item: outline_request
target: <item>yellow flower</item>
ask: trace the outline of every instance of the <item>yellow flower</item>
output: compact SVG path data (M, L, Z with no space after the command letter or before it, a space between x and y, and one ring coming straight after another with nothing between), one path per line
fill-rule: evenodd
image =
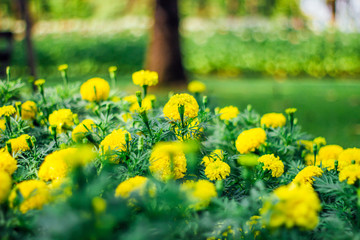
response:
M178 109L181 104L185 107L184 117L193 118L197 117L198 116L199 106L197 102L194 97L188 94L184 93L185 94L177 94L172 96L169 100L164 107L163 112L165 117L169 118L172 121L177 121L181 120L180 115Z
M57 131L58 133L62 133L71 128L74 124L73 118L73 114L70 109L59 109L61 110L56 110L52 113L50 114L49 118L49 122L50 126L55 125L57 126Z
M305 149L309 151L309 152L313 152L313 141L307 140L299 140L298 143L299 145L303 145Z
M360 164L360 149L358 148L348 148L341 153L338 158L338 168L340 171L345 167L352 164L352 161L355 161L356 164Z
M4 106L0 108L0 117L4 116L8 116L7 117L11 116L16 113L16 108L15 110L14 106L10 105L6 106Z
M110 91L110 87L109 83L105 80L101 78L91 78L81 85L80 92L82 99L89 101L96 101L105 100L108 98Z
M197 118L195 118L186 126L186 130L183 130L176 125L174 128L175 134L178 140L181 141L186 141L190 139L197 139L199 138L201 133L204 130L201 128L199 128L199 122ZM182 135L183 133L183 137Z
M132 78L133 82L135 85L144 86L155 86L158 82L158 73L153 71L143 70L142 70L134 73L133 72Z
M204 156L202 160L202 165L203 163L206 168L208 165L208 164L212 163L217 160L218 160L222 161L224 158L224 154L223 150L219 149L215 149L217 150L212 151L209 156Z
M0 119L0 129L3 131L7 130L6 129L6 123L5 119Z
M125 135L128 134L129 134L129 140L131 140L131 136L129 132L125 130L119 129L115 129L108 135L104 138L100 144L101 149L102 149L106 152L104 153L108 153L112 151L119 151L123 152L126 151L126 144Z
M64 71L68 69L68 64L63 64L58 66L58 71Z
M317 226L319 219L318 213L321 209L320 201L315 191L311 188L302 185L291 184L277 188L273 193L273 201L269 200L265 202L263 207L260 212L264 225L273 228L278 228L282 226L289 228L298 227L301 229L312 230Z
M89 119L85 119L77 126L73 129L72 134L72 139L76 142L81 142L87 132L93 130L91 129L96 127L96 126L93 120Z
M307 166L298 173L293 180L294 183L298 183L302 185L304 185L308 187L312 187L313 181L314 181L314 177L318 177L322 176L323 170L320 168L316 166Z
M177 142L161 142L156 144L152 151L150 158L150 164L149 168L152 174L159 179L165 181L171 178L178 179L182 178L187 170L186 166L187 166L185 155L183 151L182 144Z
M255 154L249 153L251 154L247 154L239 156L238 160L237 160L240 165L250 167L256 166L258 163L259 156Z
M356 164L353 164L346 166L340 171L339 176L339 181L341 182L347 180L347 182L348 184L353 185L356 181L360 179L360 165Z
M0 204L2 204L7 198L10 192L12 184L12 180L11 177L8 172L2 171L0 169Z
M268 170L272 172L272 177L280 177L284 172L284 165L282 161L281 161L279 157L275 157L274 154L268 154L261 156L258 160L258 162L264 163L263 170Z
M27 134L22 134L22 135L14 139L7 140L9 141L7 142L11 143L12 152L16 154L17 153L25 151L30 150L30 148L26 140L28 138L30 138L31 137Z
M92 200L92 206L94 210L94 211L96 214L100 214L104 212L106 210L106 206L107 206L106 202L103 198L99 197L94 197Z
M238 151L242 154L243 154L255 151L255 149L259 148L261 145L265 143L266 139L266 132L261 128L254 128L252 129L243 131L238 137L236 141L236 147Z
M30 120L35 119L35 117L37 113L37 106L35 102L31 101L25 101L21 106L21 115L22 119L26 120Z
M34 84L34 85L39 86L40 86L44 85L46 81L44 80L46 79L39 79L35 81Z
M285 126L286 122L286 120L285 116L281 113L268 113L263 115L260 122L261 126L265 125L268 129L270 127L274 128L281 127Z
M11 175L16 171L17 167L17 161L6 151L2 151L4 152L0 152L0 171L2 171L6 172Z
M326 145L326 141L325 138L321 137L318 137L314 139L313 142L315 144L319 147Z
M154 95L149 94L149 95L142 99L142 108L146 110L148 110L152 109L152 105L151 101L154 100L156 100L156 96ZM130 112L134 112L139 110L140 108L138 103L137 100L136 101L132 103L129 109ZM134 94L135 98L137 97Z
M219 180L226 179L230 174L230 166L226 163L220 160L217 160L213 162L208 164L205 169L205 174L208 179L213 181L214 180Z
M230 106L225 107L220 109L219 112L221 121L222 120L230 120L237 117L240 112L239 112L238 108L230 105Z
M17 189L21 194L24 199L21 203L20 206L20 210L23 214L30 210L35 209L40 209L44 206L43 205L49 202L50 198L49 190L45 182L38 180L28 180L20 183L13 189L9 197L10 205L11 208L14 208L14 202L17 196Z
M293 114L298 111L297 110L296 108L287 108L285 111L286 114L291 115L289 114Z
M115 66L110 66L108 70L109 72L113 72L117 71L117 67Z
M327 145L320 148L318 155L319 153L319 158L320 160L324 160L329 159L338 160L339 155L343 152L343 148L341 146L337 145Z
M191 207L198 210L206 208L210 203L212 198L218 197L217 196L217 194L216 189L214 184L206 180L200 180L196 182L194 181L187 181L182 184L180 188L180 189L186 193L188 198L192 203Z
M206 85L203 83L199 81L192 81L188 84L188 88L189 92L194 93L201 93L205 91L206 89Z
M146 185L148 181L149 180L145 177L141 176L135 176L135 177L128 179L118 185L115 191L115 195L116 197L129 198L131 194L136 193L142 195L145 193Z

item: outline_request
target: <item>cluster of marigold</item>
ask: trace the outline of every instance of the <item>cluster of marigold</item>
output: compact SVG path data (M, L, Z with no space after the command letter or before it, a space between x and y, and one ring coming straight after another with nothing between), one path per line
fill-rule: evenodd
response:
M308 166L301 170L289 185L282 186L275 190L269 199L265 200L259 216L254 216L255 221L262 221L263 225L274 228L284 226L290 228L312 229L317 226L320 201L312 186L315 177L319 177L326 171L339 171L339 180L352 184L360 179L360 149L355 148L345 149L336 145L326 145L325 139L317 138L312 141L303 140L298 143L306 148L304 160ZM76 166L88 164L96 158L96 154L108 154L110 162L116 164L118 160L112 152L126 152L132 137L126 129L115 129L102 140L99 147L74 147L57 150L46 156L38 171L38 179L24 181L13 186L11 176L17 169L17 155L25 151L31 151L34 143L33 138L26 134L9 140L0 154L0 202L4 202L8 199L11 207L17 207L24 213L32 209L40 209L43 205L52 201L52 189L59 187L66 179L70 171ZM190 93L173 94L163 108L163 116L171 124L179 141L155 143L149 159L149 169L154 178L164 181L183 179L187 173L186 147L183 142L198 138L197 134L191 134L185 130L191 127L197 129L197 133L203 131L199 126L199 103ZM283 113L269 113L262 116L258 127L240 132L236 141L236 148L240 155L238 163L246 167L261 164L263 170L268 172L273 178L280 178L284 173L284 165L281 159L273 154L259 156L252 153L266 144L268 128L283 128L288 120ZM207 207L213 198L217 197L215 182L229 178L231 170L225 152L221 149L214 149L210 154L201 157L206 179L202 179L182 182L180 189L185 192L193 204L193 209L202 209ZM147 95L147 88L158 84L158 77L156 72L142 70L133 74L133 83L143 88L143 93L121 98L112 98L113 101L126 101L129 105L129 112L122 113L124 122L131 121L132 114L139 114L146 124L148 120L147 112L154 107L155 95ZM71 131L72 137L75 143L82 142L87 133L96 130L97 124L91 119L85 119L74 127L76 118L70 109L58 109L48 116L49 131L61 134ZM39 113L35 102L28 101L21 104L0 107L0 116L4 117L0 126L3 131L10 131L11 117L18 117L30 121ZM132 194L157 194L151 179L144 176L135 176L119 184L115 191L116 196L130 199ZM92 78L81 85L80 92L82 99L91 102L97 102L108 100L110 92L110 85L106 80L99 78ZM216 111L220 120L225 124L239 116L240 112L236 106L227 106ZM206 86L198 81L192 81L188 87L190 92L198 95L206 90ZM290 108L285 111L289 121L293 121L296 109ZM23 200L18 207L13 204L17 196L17 192L21 193ZM39 80L35 82L43 95L45 80ZM114 79L116 68L110 68L110 74ZM100 198L95 200L96 205L105 205Z

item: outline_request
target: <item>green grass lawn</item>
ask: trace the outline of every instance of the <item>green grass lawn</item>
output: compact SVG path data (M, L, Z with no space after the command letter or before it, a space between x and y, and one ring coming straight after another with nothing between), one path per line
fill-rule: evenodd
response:
M262 114L269 112L282 112L289 107L295 107L299 109L296 115L303 130L315 136L322 136L326 138L329 144L337 144L347 147L360 147L360 82L351 81L319 80L307 79L287 80L280 83L270 79L224 79L216 77L197 77L206 84L208 89L206 94L210 97L210 104L222 106L231 105L237 106L241 109L245 109L248 104L251 104L255 110ZM140 89L131 84L131 75L120 77L118 84L120 89L131 94ZM186 91L186 89L150 89L149 92L157 95L160 102L166 102L168 91L181 92ZM48 78L48 84L52 85L61 80L57 77ZM89 77L71 77L71 81L84 81ZM106 78L108 76L98 76Z

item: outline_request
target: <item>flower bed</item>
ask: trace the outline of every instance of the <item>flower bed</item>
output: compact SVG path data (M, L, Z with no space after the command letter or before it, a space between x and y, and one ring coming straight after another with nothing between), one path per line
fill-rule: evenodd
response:
M93 78L80 85L69 85L67 81L67 65L59 66L65 83L55 88L46 88L46 81L41 79L34 82L38 89L36 94L29 96L21 94L23 86L20 80L12 80L8 70L8 78L1 81L0 136L1 151L0 156L0 234L6 239L74 239L101 239L106 238L137 239L351 239L359 234L358 193L360 173L360 149L354 148L344 149L338 145L327 145L323 137L312 138L302 132L296 117L297 108L290 108L281 113L269 113L261 116L249 105L243 110L231 105L221 109L208 103L212 100L204 95L206 87L203 83L195 81L189 84L189 93L169 95L169 101L161 107L151 93L151 87L157 84L157 73L148 71L140 71L133 74L133 82L142 90L131 96L113 89L116 83L116 67L110 67L110 82L100 78Z

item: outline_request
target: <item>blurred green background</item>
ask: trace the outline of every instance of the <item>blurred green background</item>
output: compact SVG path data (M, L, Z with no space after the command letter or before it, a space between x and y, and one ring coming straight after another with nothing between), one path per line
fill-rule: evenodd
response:
M179 0L179 9L181 20L180 30L184 65L188 73L189 79L197 79L206 83L212 103L222 106L232 104L244 109L250 103L259 113L274 112L281 112L288 107L298 107L297 117L304 130L315 136L323 136L331 143L350 147L355 146L360 147L360 81L360 64L359 17L354 0L347 1L349 5L340 5L338 1L326 0L270 0ZM34 22L33 38L36 55L38 77L47 79L50 86L61 81L57 66L65 63L69 64L69 76L71 81L82 81L94 76L108 78L108 67L114 65L118 67L119 87L132 93L136 90L131 84L131 73L143 68L152 22L153 0L127 0L116 2L109 0L29 0L30 6ZM21 76L27 81L26 54L24 50L24 26L11 7L10 0L3 0L0 4L0 30L11 30L15 32L14 53L11 60L13 76ZM160 95L160 101L165 101L168 89L150 89ZM318 17L306 12L307 3L318 11ZM331 6L335 2L337 16L331 15ZM346 22L341 17L343 12L347 12L350 20ZM177 92L186 89L171 89Z

